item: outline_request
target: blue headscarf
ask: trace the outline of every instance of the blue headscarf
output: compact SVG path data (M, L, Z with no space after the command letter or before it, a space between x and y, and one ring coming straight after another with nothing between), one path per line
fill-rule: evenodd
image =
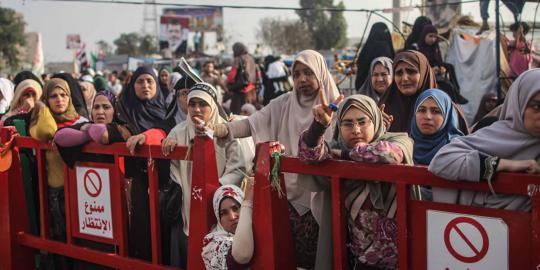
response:
M454 137L463 136L463 133L458 128L458 116L451 99L446 93L438 89L430 89L421 93L418 97L415 104L413 117L411 123L411 136L414 141L413 159L415 164L429 165L432 159L441 147L449 143ZM429 135L423 135L417 126L415 116L419 106L430 97L433 98L441 110L444 118L444 121L441 127L435 134Z

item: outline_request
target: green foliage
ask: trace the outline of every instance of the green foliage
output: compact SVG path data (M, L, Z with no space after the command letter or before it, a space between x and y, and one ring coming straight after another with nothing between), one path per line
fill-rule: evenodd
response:
M130 33L124 33L118 38L113 42L116 47L116 54L125 54L138 56L139 55L149 55L155 53L157 50L157 41L155 37L150 35L146 35L142 36L135 32Z
M313 41L306 24L301 22L300 20L283 20L276 18L267 17L260 20L259 24L258 37L268 46L272 49L274 54L281 53L291 54L309 48L313 48Z
M23 20L22 16L16 14L14 10L0 7L0 56L1 62L10 67L11 70L17 70L20 62L19 53L20 48L26 45L26 41L24 33L25 23Z
M325 8L344 9L345 7L342 1L336 6L333 5L333 0L300 0L300 6L305 9L296 11L300 18L307 26L312 37L316 50L336 48L342 48L346 43L346 36L347 24L342 11L329 11L319 10Z
M115 40L113 42L117 48L116 49L116 54L118 54L139 55L140 37L138 33L134 32L130 33L125 33L121 34L121 36Z
M157 52L157 39L153 36L147 34L141 37L140 42L139 51L144 55L150 55Z

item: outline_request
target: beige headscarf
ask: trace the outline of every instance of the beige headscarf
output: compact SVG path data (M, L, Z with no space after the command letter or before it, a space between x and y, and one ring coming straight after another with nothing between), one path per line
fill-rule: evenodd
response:
M19 83L15 89L14 96L10 103L9 112L2 117L2 121L4 121L11 116L18 114L20 109L23 104L21 98L28 90L32 89L36 94L36 102L40 100L42 93L42 88L40 84L36 81L32 79L27 79Z
M239 140L230 141L215 139L214 141L219 181L221 185L230 184L239 185L242 178L241 173L234 170L243 170L245 173L245 162L243 158L243 153L237 145ZM171 166L170 175L173 180L181 186L183 197L182 213L184 224L184 232L188 235L189 229L189 214L191 198L191 191L192 161L187 161L171 160ZM207 83L197 83L191 89L188 95L188 101L193 98L197 98L201 99L211 106L211 115L208 122L214 125L226 123L226 120L220 116L218 106L211 94L213 91L215 97L217 91L213 86ZM195 124L189 115L187 119L172 129L167 138L175 139L178 145L189 145L196 135L195 130ZM229 149L229 148L237 147L237 149Z
M296 156L298 152L298 143L300 134L309 127L313 120L312 109L313 106L321 103L319 96L309 97L304 97L294 88L291 92L284 94L273 100L265 107L248 118L249 120L252 136L255 143L270 141L278 141L286 147L285 155ZM320 53L312 50L304 50L297 55L292 68L292 71L297 63L301 63L307 66L313 71L326 98L329 102L334 101L340 94L336 85L329 71L324 58ZM303 188L298 187L298 182L299 175L295 174L286 174L285 179L287 194L289 200L301 216L308 211L310 207L310 193ZM328 140L331 138L332 129L330 127L325 134L325 139Z

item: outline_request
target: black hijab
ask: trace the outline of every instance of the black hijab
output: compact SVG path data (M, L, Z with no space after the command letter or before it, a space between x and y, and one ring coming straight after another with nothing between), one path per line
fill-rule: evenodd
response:
M14 85L14 89L16 89L18 85L18 84L27 79L31 79L34 80L39 83L42 88L43 88L43 84L41 80L32 72L27 70L19 72L14 78L13 81Z
M425 16L419 16L415 21L411 32L407 38L405 42L405 46L404 49L407 50L416 50L419 48L416 48L414 44L418 43L419 40L425 25L431 25L432 23L431 19Z
M414 106L417 98L422 91L429 89L436 88L437 84L434 75L427 59L423 54L417 51L412 50L400 52L396 56L393 64L394 74L396 68L399 63L404 62L416 68L420 74L419 84L416 93L410 96L403 95L398 88L395 77L391 86L382 96L379 103L381 104L385 104L385 112L393 116L394 120L388 129L391 132L409 132L412 116L414 112Z
M58 78L64 80L68 85L70 89L72 102L75 109L79 115L89 119L89 113L87 109L86 103L79 84L70 74L66 73L57 73L52 76L52 78Z
M370 33L365 43L358 56L357 63L357 74L355 84L357 91L361 87L368 76L371 63L375 58L384 56L393 59L395 54L392 42L392 38L389 30L385 23L379 22L373 25L370 31Z
M153 128L160 128L168 132L173 126L166 120L166 111L165 98L159 88L159 82L153 69L149 66L142 66L137 69L131 78L127 88L121 93L116 111L119 119L127 124L132 134L138 134ZM135 84L138 78L145 73L151 75L154 80L156 87L156 93L154 97L147 101L143 101L138 98L135 92Z
M425 41L426 36L431 33L438 34L437 28L433 25L425 25L423 29L417 44L419 49L418 50L424 54L430 63L431 67L438 67L443 66L443 62L440 49L438 39L433 45L428 45Z

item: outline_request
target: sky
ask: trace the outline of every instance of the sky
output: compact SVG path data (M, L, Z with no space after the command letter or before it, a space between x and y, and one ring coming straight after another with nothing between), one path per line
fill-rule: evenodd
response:
M104 40L111 44L121 33L136 32L141 32L143 27L144 5L89 3L62 1L36 0L0 0L0 6L11 8L22 14L26 23L26 32L38 32L42 34L45 62L70 61L73 56L73 51L66 49L66 34L78 33L91 51L96 49L95 43L100 40ZM241 41L252 47L257 43L257 31L260 19L266 17L289 18L293 19L298 18L294 11L254 9L236 9L224 8L224 27L226 35L232 42ZM229 0L225 1L207 0L156 0L161 3L202 4L216 5L224 3L229 5L272 6L287 7L298 7L298 0ZM349 38L362 36L367 19L367 12L344 12L348 25L347 34ZM373 9L390 8L393 0L343 0L347 9ZM479 20L479 13L478 2L462 4L462 13L472 15ZM525 7L523 17L528 20L533 20L536 4L528 3ZM420 13L417 8L412 11L402 13L402 20L412 23ZM421 0L401 0L403 6L420 4ZM511 20L511 13L503 8L502 17L506 20ZM370 25L383 19L374 17L370 20ZM157 6L158 17L163 9L169 6ZM391 20L392 14L385 12L384 16ZM495 8L492 2L490 9Z

